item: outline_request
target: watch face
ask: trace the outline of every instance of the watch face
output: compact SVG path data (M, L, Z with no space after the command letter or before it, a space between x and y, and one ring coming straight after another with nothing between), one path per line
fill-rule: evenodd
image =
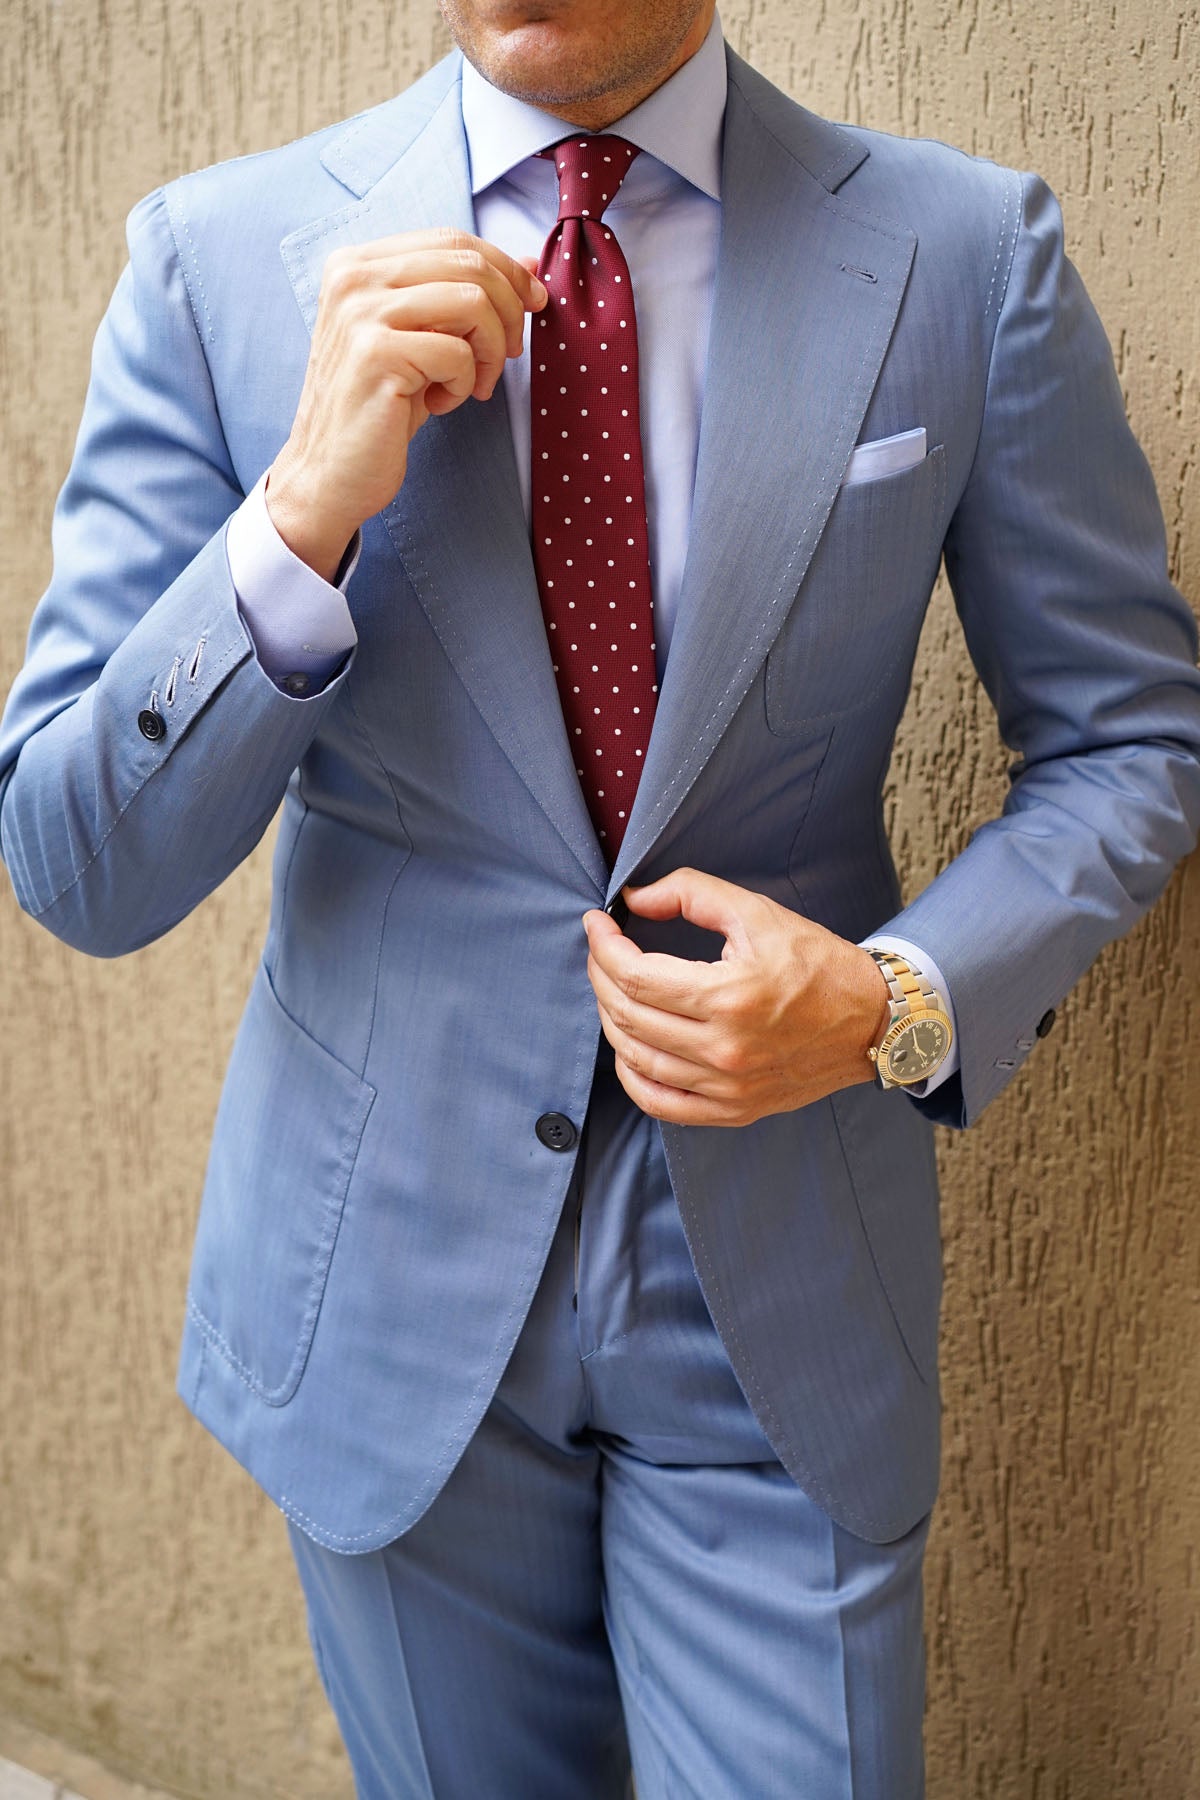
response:
M886 1075L891 1080L903 1083L917 1082L933 1072L940 1064L949 1048L950 1034L947 1024L937 1017L927 1017L905 1024L886 1054Z

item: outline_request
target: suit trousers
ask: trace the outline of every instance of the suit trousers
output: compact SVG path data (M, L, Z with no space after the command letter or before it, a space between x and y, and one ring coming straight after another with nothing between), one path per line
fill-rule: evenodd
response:
M921 1571L928 1521L883 1547L857 1539L829 1519L780 1466L741 1392L708 1314L692 1265L655 1124L631 1105L602 1057L567 1201L532 1308L492 1404L441 1494L405 1536L362 1556L328 1551L291 1526L318 1668L350 1755L360 1800L620 1800L634 1771L640 1800L917 1800L924 1788L921 1734L924 1688Z

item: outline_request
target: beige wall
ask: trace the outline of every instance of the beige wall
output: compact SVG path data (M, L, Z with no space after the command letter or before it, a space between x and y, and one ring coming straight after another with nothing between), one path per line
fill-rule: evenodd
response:
M0 1753L30 1727L180 1794L326 1800L350 1792L335 1733L311 1671L281 1519L173 1399L173 1368L192 1222L218 1084L263 927L268 861L262 851L169 940L119 964L92 964L60 947L0 898L3 1017L0 1124L0 1716ZM1200 873L1195 860L1144 928L1101 963L1068 1004L1061 1026L973 1134L942 1143L947 1270L945 1490L928 1564L932 1800L1181 1800L1200 1791L1196 1587L1200 1083L1186 1065L1200 1034ZM169 174L293 135L382 98L412 78L443 44L431 0L9 0L0 50L4 233L0 237L0 410L6 435L1 503L0 686L17 669L28 612L48 573L46 526L79 413L91 334L123 258L121 220L134 199ZM833 115L942 138L1046 174L1064 199L1070 240L1113 338L1130 409L1160 481L1177 579L1200 594L1197 254L1200 196L1200 11L1140 0L727 0L725 23L734 45L797 97ZM1004 763L943 597L932 615L894 778L894 826L910 891L999 803Z

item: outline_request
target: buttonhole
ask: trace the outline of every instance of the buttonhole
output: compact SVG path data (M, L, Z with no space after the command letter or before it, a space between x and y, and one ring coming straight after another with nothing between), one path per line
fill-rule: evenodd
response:
M853 265L843 263L839 266L843 272L869 283L876 284L878 280L877 274L866 269Z

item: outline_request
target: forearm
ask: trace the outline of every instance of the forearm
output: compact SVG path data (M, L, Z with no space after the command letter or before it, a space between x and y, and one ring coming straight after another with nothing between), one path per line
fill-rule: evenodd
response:
M339 683L307 702L283 694L260 668L237 609L220 532L122 641L94 683L28 737L6 779L0 810L0 844L19 903L63 940L93 955L112 956L136 949L169 929L222 881L261 838ZM137 722L153 699L162 735L147 738Z

